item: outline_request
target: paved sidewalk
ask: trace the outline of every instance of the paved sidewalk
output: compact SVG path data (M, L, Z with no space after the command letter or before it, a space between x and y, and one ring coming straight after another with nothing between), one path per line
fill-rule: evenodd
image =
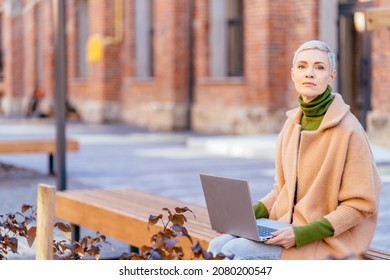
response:
M267 135L241 136L208 136L193 138L189 138L187 141L187 146L195 148L201 148L215 154L235 157L252 158L258 158L270 160L274 160L276 147L277 134L265 134ZM390 164L390 149L373 144L371 144L373 155L377 164Z
M68 123L67 128L67 136L77 139L80 143L80 151L76 153L69 153L67 157L68 189L131 187L201 205L205 205L198 174L205 173L248 179L251 188L252 199L256 200L266 194L273 185L274 169L275 135L237 136L213 136L187 132L155 132L120 124L104 125L86 125L79 123ZM55 178L47 175L47 155L38 154L14 155L0 155L0 163L14 165L21 169L17 172L0 172L0 213L15 211L24 203L36 204L36 188L39 183L56 184ZM388 233L390 226L390 150L373 145L373 150L384 185L381 198L379 224L373 243L374 247L390 250L390 237ZM55 128L52 122L43 120L9 120L0 118L0 139L55 137ZM13 258L29 259L34 258L34 250L23 247L23 254ZM112 240L116 254L126 251L128 246L118 241ZM84 228L81 235L94 234Z

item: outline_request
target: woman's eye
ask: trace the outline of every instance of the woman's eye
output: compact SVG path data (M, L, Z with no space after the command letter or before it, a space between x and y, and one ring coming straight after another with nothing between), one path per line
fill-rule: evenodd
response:
M300 69L304 69L306 67L303 65L298 65L297 68Z

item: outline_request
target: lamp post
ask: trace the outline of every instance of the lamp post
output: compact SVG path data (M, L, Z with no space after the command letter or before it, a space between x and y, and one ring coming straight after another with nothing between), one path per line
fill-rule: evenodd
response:
M66 105L67 79L66 56L66 35L65 31L66 17L66 7L65 0L57 0L56 15L56 26L55 57L55 107L56 129L56 144L57 184L57 189L61 191L67 189L66 170L66 148L65 150L66 140L65 126L66 118Z

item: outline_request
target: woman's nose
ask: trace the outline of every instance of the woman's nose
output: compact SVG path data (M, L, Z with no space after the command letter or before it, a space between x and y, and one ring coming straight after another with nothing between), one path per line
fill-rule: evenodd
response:
M310 67L308 67L307 70L306 74L305 72L305 77L309 78L313 78L314 76L314 72L312 68Z

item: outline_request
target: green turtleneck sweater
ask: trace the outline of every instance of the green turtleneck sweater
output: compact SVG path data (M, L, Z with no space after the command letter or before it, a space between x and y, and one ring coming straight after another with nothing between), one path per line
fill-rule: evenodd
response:
M300 106L303 112L301 122L301 130L305 130L314 131L318 129L324 116L327 111L333 100L332 91L332 87L328 86L324 93L321 94L311 101L307 103L303 101L302 96L299 96L299 100Z
M329 85L324 93L318 96L310 102L307 103L303 102L301 95L299 98L299 102L303 113L301 121L301 130L314 131L318 129L327 110L333 101L332 89ZM296 247L300 247L306 244L332 236L334 234L334 230L329 221L325 218L321 218L321 219L302 226L294 226L293 228L296 240ZM259 201L253 207L256 218L268 218L269 214L267 209L263 203Z

